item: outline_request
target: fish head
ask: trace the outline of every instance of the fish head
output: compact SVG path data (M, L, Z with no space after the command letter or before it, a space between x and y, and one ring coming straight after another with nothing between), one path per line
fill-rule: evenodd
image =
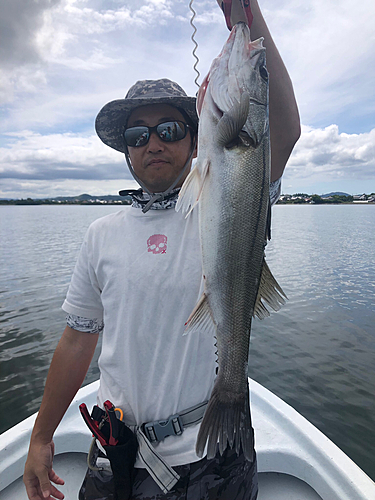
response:
M250 31L247 25L241 22L234 26L227 41L218 57L213 62L209 72L202 84L197 98L197 109L201 119L205 121L209 120L217 125L225 115L234 115L235 124L232 131L220 142L227 141L226 146L240 145L257 147L269 129L268 114L268 74L266 66L266 51L261 38L251 43Z

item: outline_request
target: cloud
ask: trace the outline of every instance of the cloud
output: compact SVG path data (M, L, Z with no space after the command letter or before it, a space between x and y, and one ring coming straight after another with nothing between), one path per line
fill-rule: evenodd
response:
M93 130L93 122L96 114L105 102L123 96L128 88L138 79L167 77L180 82L191 95L197 91L193 81L195 75L192 65L193 58L191 52L193 47L190 37L192 30L188 22L188 6L182 2L146 0L142 2L128 1L125 8L122 2L112 1L89 2L70 0L64 0L43 12L43 23L38 25L34 33L38 50L38 61L28 65L18 65L10 72L3 72L0 78L0 100L3 104L0 132L21 131L25 128L44 133L52 130L75 131L82 127ZM201 40L201 67L208 69L212 52L208 44ZM222 42L219 29L214 32L209 41L219 48ZM172 11L180 20L171 19ZM226 28L222 26L222 31L226 35ZM164 21L169 23L166 31ZM214 10L211 2L210 9Z
M140 2L128 2L126 7L115 2L111 9L105 7L109 2L99 1L99 9L95 9L85 0L41 0L37 2L31 2L24 0L12 0L12 2L7 2L0 18L0 61L2 65L2 72L0 78L0 103L12 102L17 94L24 92L39 92L54 83L46 80L52 76L56 66L66 66L71 74L74 70L81 72L96 69L105 69L119 63L119 58L111 55L115 52L122 53L123 49L107 39L108 34L116 32L120 34L119 39L124 39L132 26L145 31L153 26L164 25L172 16L172 0L146 0L139 6ZM130 53L138 48L131 38L124 45ZM23 85L25 81L31 81L28 86ZM34 77L36 69L40 78Z
M136 80L166 77L179 82L191 96L196 93L193 50L188 2L180 0L14 0L3 2L0 24L0 111L0 163L3 179L13 189L18 181L22 192L28 185L34 194L48 191L82 179L85 186L87 182L110 183L112 179L124 179L127 173L122 157L104 146L93 134L95 115L107 101L123 97L126 91ZM264 15L293 81L304 127L303 134L287 167L285 177L289 184L311 186L313 180L339 182L344 179L363 179L364 184L373 178L375 111L375 59L373 22L375 7L373 0L363 0L353 8L352 0L262 0L261 5ZM196 18L200 81L221 49L228 34L221 11L213 0L194 0ZM48 179L54 179L53 188Z
M323 180L327 182L345 180L354 180L375 181L375 128L368 133L354 134L340 133L337 125L333 124L323 129L315 129L307 126L303 126L301 137L290 159L284 175L285 183L300 181L302 178L308 185Z
M22 0L14 0L10 1L2 2L0 22L0 60L2 67L12 67L22 64L27 64L38 61L40 57L36 41L36 34L43 24L44 14L58 4L61 0L40 0L37 2L33 2Z
M0 198L37 198L52 197L62 195L78 195L84 192L100 195L117 194L119 189L134 188L138 187L130 174L123 155L104 145L97 136L71 133L53 134L44 135L26 130L21 132L8 134L8 143L7 147L0 148L0 177L1 181Z
M109 195L107 194L117 195L120 189L135 189L139 188L138 184L133 180L128 180L124 178L126 177L113 180L102 180L98 181L93 179L88 179L83 182L75 179L54 179L47 181L43 180L29 180L9 179L4 187L0 192L0 198L14 199L29 198L38 199L47 198L51 198L59 196L76 196L85 193L93 195Z
M354 9L352 0L316 0L305 2L298 0L282 0L265 3L264 13L281 54L291 75L298 101L303 123L315 126L327 125L340 120L348 131L355 131L352 123L347 118L348 109L352 115L356 108L358 118L364 114L368 119L372 114L371 129L374 125L375 99L373 84L375 78L375 60L373 19L375 15L375 3L371 0L364 0L356 4ZM354 31L355 26L361 28ZM356 126L360 125L356 119Z
M37 2L33 2L22 0L14 0L2 2L0 21L0 63L1 67L0 78L0 103L13 100L14 93L34 91L46 82L45 74L42 68L43 59L37 41L37 33L43 26L45 13L52 9L59 4L60 0L41 0Z
M2 159L0 167L0 177L11 179L38 180L65 179L79 179L83 180L92 179L98 180L107 179L107 180L121 178L126 173L129 179L130 175L124 167L125 163L124 156L102 144L96 136L85 136L70 133L42 135L29 131L24 131L16 134L8 134L12 141L11 145L6 148L0 148L0 155Z
M86 0L40 0L36 1L18 0L3 2L0 23L0 62L4 65L16 66L30 63L60 55L64 50L67 43L80 37L88 35L112 32L126 27L130 24L135 24L141 26L148 26L162 23L172 17L172 0L146 0L139 6L141 2L129 1L126 6L117 2L103 1L95 2L95 8ZM114 8L108 8L107 4L112 4Z
M67 185L79 185L81 191L89 191L89 186L96 186L96 193L105 186L99 182L113 183L116 192L118 185L132 179L126 167L123 155L102 144L96 136L70 133L44 135L28 131L24 131L20 133L8 134L9 145L0 149L1 164L0 169L0 177L11 181L11 187L17 179L22 186L38 185L38 190L46 196L56 196L56 182ZM303 184L308 186L321 181L334 182L356 180L375 181L375 128L368 133L356 134L340 133L338 126L333 124L322 129L303 126L301 137L290 159L284 175L284 186ZM46 195L46 186L49 186L49 191Z

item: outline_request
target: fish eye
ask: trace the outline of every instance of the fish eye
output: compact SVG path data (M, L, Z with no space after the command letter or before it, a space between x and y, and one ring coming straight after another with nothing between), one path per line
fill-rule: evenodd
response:
M250 136L246 131L242 130L241 131L239 135L239 138L242 144L247 147L251 147L255 148L257 147L256 140L255 138Z
M263 65L261 66L260 66L259 70L260 76L261 76L263 80L268 81L268 72L265 66Z

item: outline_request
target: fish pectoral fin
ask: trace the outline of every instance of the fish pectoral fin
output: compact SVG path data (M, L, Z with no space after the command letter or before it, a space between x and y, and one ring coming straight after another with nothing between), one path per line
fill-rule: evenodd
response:
M205 293L203 293L194 308L185 324L185 330L183 335L186 335L193 331L198 331L196 330L205 331L216 331L216 326L214 322L209 304Z
M254 309L253 317L257 316L260 320L270 315L269 308L268 310L267 305L275 311L277 311L285 304L287 297L282 289L272 274L264 258L263 263L259 287Z
M197 204L199 200L209 169L210 160L205 159L202 165L202 168L199 168L198 161L185 180L180 191L177 203L175 209L177 211L182 211L186 219Z
M241 102L235 101L235 103L229 111L224 113L217 125L217 140L220 145L227 148L230 145L238 138L247 120L249 111L250 101L249 93L245 92L241 94L240 101Z

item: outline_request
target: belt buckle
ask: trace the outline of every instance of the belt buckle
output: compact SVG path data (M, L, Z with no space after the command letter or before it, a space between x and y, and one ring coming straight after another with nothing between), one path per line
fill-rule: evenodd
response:
M184 429L179 414L171 415L168 420L161 420L153 422L149 422L143 425L143 430L150 442L163 441L167 436L174 435L181 435Z

